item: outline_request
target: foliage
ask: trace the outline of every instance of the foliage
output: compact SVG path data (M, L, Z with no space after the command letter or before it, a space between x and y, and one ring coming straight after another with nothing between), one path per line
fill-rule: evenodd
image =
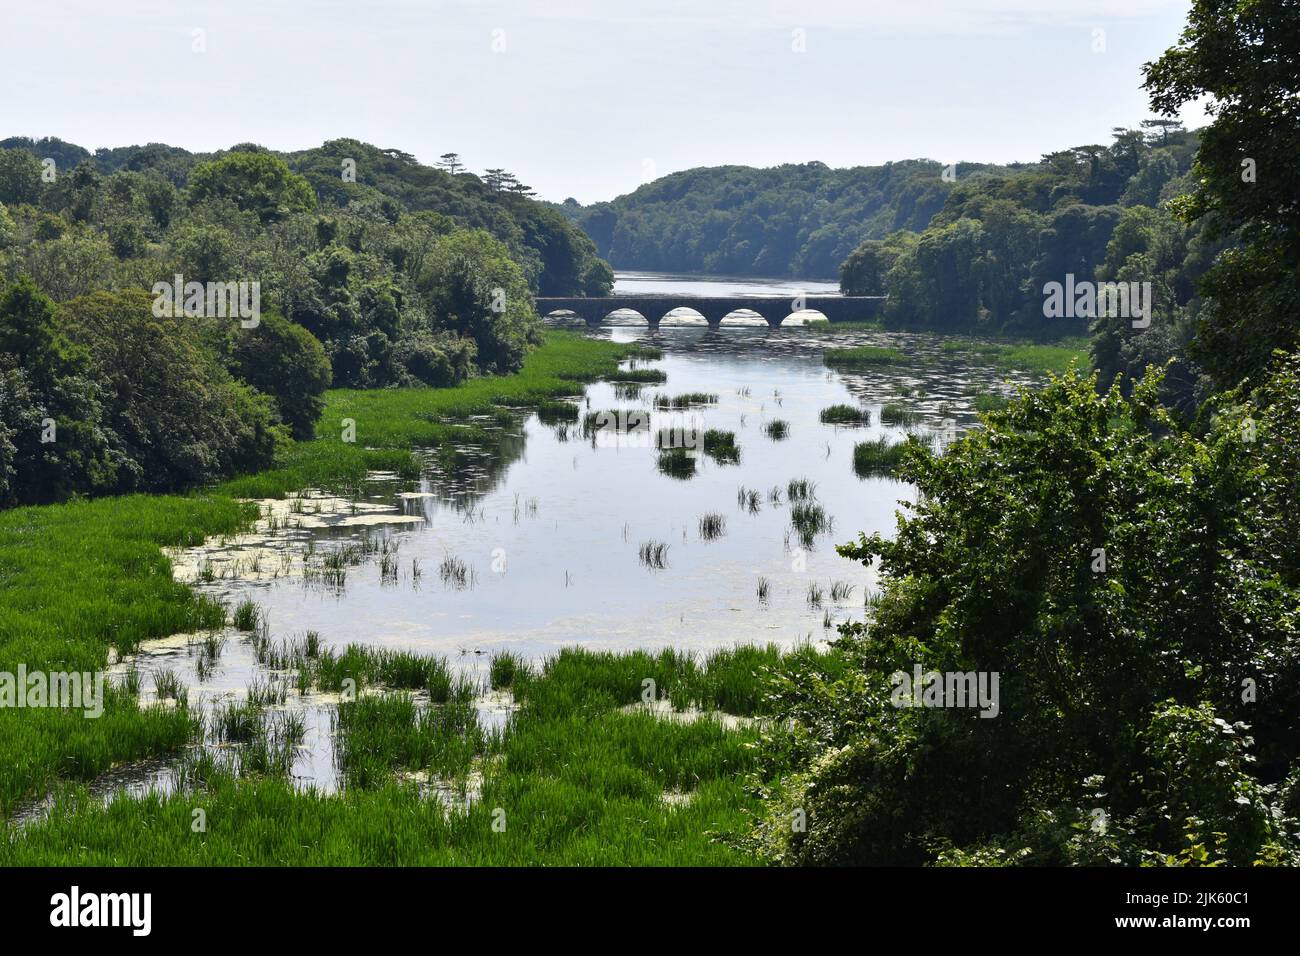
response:
M56 322L54 304L25 279L0 294L0 504L55 501L74 493L90 493L114 488L124 463L114 435L103 424L102 392L91 374L91 357L68 338Z
M190 319L154 318L148 294L132 291L119 293L99 292L64 303L57 319L71 340L90 354L94 378L103 391L103 425L114 435L114 448L121 455L115 490L167 490L189 487L269 465L282 435L269 400L229 377L215 352L205 347L185 324Z
M324 345L335 384L351 387L458 383L473 373L514 371L538 336L530 295L605 295L613 275L584 234L559 211L516 190L496 189L472 174L420 166L410 155L349 140L331 141L320 148L282 155L248 144L210 156L159 145L88 151L58 140L11 138L0 151L0 195L6 204L0 223L0 273L11 281L28 274L42 291L61 302L100 290L151 289L157 282L258 282L263 305L309 331ZM39 158L55 158L58 175L45 182ZM495 290L504 289L505 305L498 311Z
M592 237L600 254L620 268L747 275L833 277L849 254L865 239L880 239L899 230L921 231L941 208L950 187L940 176L943 166L933 161L915 160L870 167L833 169L819 162L759 169L739 165L692 169L663 177L611 202L584 207L564 207ZM961 163L960 169L969 174L982 167Z
M283 160L268 152L231 151L214 160L196 165L189 175L188 189L192 199L199 202L213 198L230 199L240 210L254 212L263 223L282 219L293 213L310 211L317 204L309 183L302 177L292 172Z
M275 400L280 420L289 426L295 439L301 440L313 438L315 424L324 408L324 394L330 383L331 371L329 362L321 343L305 329L288 321L275 312L262 313L257 327L246 329L235 323L228 323L222 347L231 372L238 378Z
M1275 349L1293 350L1300 330L1294 307L1300 292L1300 176L1293 161L1300 147L1300 123L1293 105L1300 88L1300 25L1290 0L1195 0L1179 42L1144 71L1154 107L1166 115L1174 115L1183 104L1204 98L1213 122L1203 131L1193 176L1193 189L1175 205L1183 221L1203 223L1212 239L1238 235L1244 248L1229 251L1205 276L1202 291L1211 301L1200 317L1195 355L1222 389L1262 379Z
M906 456L900 473L920 491L893 538L863 536L840 553L868 564L878 561L885 589L868 622L844 624L837 645L848 671L834 682L810 681L794 672L777 685L778 718L765 746L772 761L793 759L796 773L777 793L755 839L761 852L783 862L952 863L971 853L1029 862L1138 862L1180 854L1191 826L1231 863L1249 863L1272 845L1289 846L1295 835L1274 789L1297 769L1295 688L1300 677L1300 548L1293 499L1300 453L1294 404L1300 400L1300 357L1280 360L1266 391L1224 409L1204 439L1182 431L1159 401L1159 374L1152 372L1126 396L1118 385L1098 395L1094 381L1072 372L986 416L986 425L936 457L919 448ZM923 671L1000 673L1000 708L991 720L971 708L893 706L890 674ZM806 833L787 825L791 808L806 812ZM1105 846L1092 839L1098 819L1109 821Z

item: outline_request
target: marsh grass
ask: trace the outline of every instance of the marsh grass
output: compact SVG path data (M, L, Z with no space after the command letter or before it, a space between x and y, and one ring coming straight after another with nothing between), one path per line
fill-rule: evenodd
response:
M539 419L543 424L552 425L564 423L573 423L579 420L581 413L579 406L573 402L547 399L537 404L536 411Z
M216 702L213 706L209 718L212 739L225 743L247 743L265 734L266 725L265 715L263 707L252 699L242 700L230 699Z
M791 503L813 500L816 496L816 482L806 478L798 478L789 480L786 490L786 496ZM774 489L775 492L779 493L779 489Z
M232 615L232 625L240 631L249 632L255 631L261 618L260 608L251 599L245 598L236 607Z
M501 404L514 408L578 394L582 384L616 372L621 358L661 358L659 350L593 340L576 333L548 331L543 346L530 353L518 375L478 378L447 389L330 390L315 440L282 446L272 468L189 495L132 495L0 511L0 670L14 671L18 665L93 672L106 667L110 646L120 655L132 654L145 639L224 628L227 610L175 580L163 547L194 547L213 536L236 534L257 517L257 506L234 499L286 497L308 486L340 494L359 491L371 471L390 471L407 480L419 477L420 463L410 450L483 435L482 429L462 423L473 415L494 415ZM101 719L72 721L61 710L0 709L0 814L8 815L17 803L46 792L63 780L86 782L118 763L182 752L199 732L196 716L186 707L140 707L133 696L110 686ZM142 842L110 827L103 832L125 848ZM342 442L344 417L356 421L356 442Z
M712 541L724 535L726 530L726 519L722 514L710 513L702 516L699 520L699 536L706 541Z
M945 353L977 358L985 361L992 360L999 370L1017 370L1044 375L1048 373L1063 375L1073 363L1085 373L1091 366L1090 342L1086 337L1069 337L1054 343L1028 342L985 342L963 339L945 341L941 347Z
M823 354L823 363L832 368L844 370L852 370L883 365L900 364L907 361L907 356L898 349L874 346L860 346L852 348L827 349Z
M920 419L920 415L913 410L903 405L895 403L887 403L882 406L880 413L880 420L882 424L897 426L909 426L917 423Z
M856 444L854 450L853 469L860 478L884 474L893 474L901 464L910 445L919 445L921 441L909 435L904 441L891 443L887 437L882 437Z
M740 486L737 493L737 504L739 508L746 511L751 514L756 514L761 511L762 503L762 494L757 490Z
M829 594L831 602L841 603L850 599L856 587L848 582L836 581L832 583Z
M716 404L720 398L717 394L700 392L693 392L672 396L665 394L657 394L654 398L653 403L656 408L663 410L684 410L689 408Z
M668 567L667 555L669 548L668 544L651 540L641 543L639 550L639 560L644 567L653 570L662 570Z
M702 657L677 651L616 653L565 649L536 670L516 671L512 689L520 707L501 734L485 734L463 694L453 706L428 706L400 693L369 695L340 707L335 725L337 754L346 787L339 794L300 791L290 779L292 728L277 729L281 713L262 715L262 735L238 746L243 777L221 753L201 749L183 763L183 787L170 795L120 796L109 807L83 790L57 802L48 819L30 824L21 839L0 841L0 865L44 864L191 865L640 865L651 864L744 865L755 861L736 845L762 803L753 785L760 773L756 727L725 728L718 720L669 721L640 710L647 678L674 708L759 717L765 712L774 678L804 686L833 680L845 671L839 655L805 646L786 651L772 646L730 648ZM402 776L416 771L468 787L468 777L481 770L479 789L462 810L450 812ZM229 821L195 840L190 827L196 787L211 819ZM666 807L661 795L670 790L691 795L681 806ZM494 807L507 807L508 825L501 833L492 827Z
M703 452L718 464L733 464L739 462L740 456L740 451L735 442L735 436L734 432L712 429L704 431L702 439Z
M517 677L522 674L527 674L529 670L527 662L522 656L509 652L500 652L492 656L489 671L489 686L494 690L507 689L512 687Z
M820 421L825 424L856 426L870 424L870 411L866 409L846 404L836 404L821 410L819 414Z
M786 439L789 433L789 422L779 419L775 419L768 422L763 425L763 430L767 437L774 441L780 441Z
M800 542L806 548L810 548L818 534L829 533L833 528L833 519L827 514L822 506L814 501L805 500L792 503L790 510L791 525L796 532Z
M657 457L657 469L666 476L681 480L692 478L695 474L696 466L696 458L683 448L670 448L660 452Z
M657 369L639 368L641 369L629 369L621 370L611 373L608 377L611 382L619 383L661 384L667 382L667 374L661 370Z
M465 590L474 586L477 581L476 572L462 559L457 556L448 554L444 556L439 566L439 576L445 586L458 590Z
M156 699L171 699L179 702L183 699L185 692L178 675L170 669L163 669L155 672L153 678Z
M443 703L419 704L411 694L402 691L366 696L340 704L333 716L335 762L343 773L346 787L369 788L391 784L394 770L423 771L443 777L462 778L468 774L476 757L485 752L490 738L479 725L471 694L459 693Z
M287 687L284 681L255 678L248 687L246 693L246 699L249 705L259 708L264 708L284 705L287 697Z

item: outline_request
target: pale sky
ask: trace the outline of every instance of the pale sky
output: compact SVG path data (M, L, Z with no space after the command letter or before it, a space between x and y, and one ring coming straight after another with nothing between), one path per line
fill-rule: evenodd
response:
M1112 126L1134 126L1149 115L1139 68L1177 40L1189 0L659 0L45 0L6 4L0 36L0 135L54 135L90 148L159 141L202 152L250 141L278 150L302 149L343 135L409 152L428 164L447 151L459 152L471 171L505 167L548 199L607 200L659 175L694 166L822 161L833 166L870 165L909 157L994 162L1028 161L1065 146L1109 142ZM1184 120L1201 126L1199 110Z

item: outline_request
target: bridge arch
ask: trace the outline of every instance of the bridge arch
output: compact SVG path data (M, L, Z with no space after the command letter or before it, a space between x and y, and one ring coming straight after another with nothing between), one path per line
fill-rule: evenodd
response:
M669 310L663 313L660 318L659 326L676 327L696 327L713 324L706 314L691 305L683 305Z
M720 316L717 324L735 327L749 327L765 325L767 322L764 316L750 308L737 308L726 312Z
M745 310L759 314L773 329L788 323L797 303L808 313L815 313L832 323L873 318L879 315L885 302L884 297L853 297L818 295L796 297L776 296L727 296L638 295L632 296L580 297L537 297L535 306L540 315L551 316L563 312L575 315L594 327L607 323L614 311L625 310L635 312L653 330L667 319L670 325L699 325L700 321L679 321L679 317L669 314L681 309L691 309L714 329L727 320L729 325L750 324L737 317L738 312Z

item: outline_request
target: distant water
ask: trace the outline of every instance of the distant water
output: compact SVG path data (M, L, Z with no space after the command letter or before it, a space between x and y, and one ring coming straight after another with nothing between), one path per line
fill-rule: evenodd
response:
M795 295L801 292L812 295L839 295L838 283L827 280L783 279L755 277L710 276L644 272L616 272L613 292L620 295L643 294L680 294L703 296L758 295Z

